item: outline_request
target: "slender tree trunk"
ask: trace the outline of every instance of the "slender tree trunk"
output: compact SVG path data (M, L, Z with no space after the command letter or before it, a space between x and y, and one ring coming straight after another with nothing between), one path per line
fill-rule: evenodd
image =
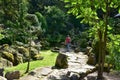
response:
M98 75L97 80L102 80L103 76L102 69L103 71L102 64L102 60L103 48L102 50L103 44L102 45L103 41L102 42L103 38L102 40L103 36L102 31L100 30L98 30L99 40L99 51L98 55L99 53L98 64Z
M30 65L31 53L30 55L31 47L31 40L30 38L30 42L29 46L30 44L29 49L29 54L27 67L25 74L26 73L30 72L29 71Z
M32 38L31 27L30 29L29 36L30 39L29 42L30 40L29 45L29 52L28 63L27 68L25 73L28 73L29 71L30 65L31 53L30 54L31 50L31 48L32 44L31 46Z
M99 62L99 64L98 62L99 66L98 71L98 76L97 80L104 80L103 76L104 68L105 59L106 51L107 35L107 30L108 26L107 28L108 23L108 19L109 7L110 2L107 1L109 0L105 0L106 4L106 14L104 16L104 25L105 23L104 27L105 26L104 30L103 39L100 39L100 44L99 48L100 46L99 51L100 49L99 54L99 59L100 57Z
M25 74L26 73L30 72L29 71L30 65L30 57L29 55L27 67L26 70ZM28 50L30 51L30 49ZM30 56L30 52L29 53ZM31 48L31 47L30 46L30 48Z

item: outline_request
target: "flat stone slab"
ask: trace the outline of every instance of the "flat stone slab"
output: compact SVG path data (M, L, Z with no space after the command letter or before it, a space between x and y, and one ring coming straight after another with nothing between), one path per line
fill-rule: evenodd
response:
M24 77L23 77L18 80L39 80L39 78L31 75L29 75Z
M71 72L78 73L78 74L82 73L86 73L87 71L87 69L77 69L73 68L75 69L71 68L73 69L67 69Z
M95 67L90 65L86 65L84 66L83 67L83 68L90 69L94 69Z
M42 68L39 74L42 74L40 75L45 76L51 73L52 71L52 69L50 68Z

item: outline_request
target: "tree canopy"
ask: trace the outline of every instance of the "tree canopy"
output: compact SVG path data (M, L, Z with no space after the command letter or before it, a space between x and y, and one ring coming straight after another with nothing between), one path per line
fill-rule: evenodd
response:
M98 72L98 79L101 79L99 80L103 79L103 70L105 58L105 56L107 48L106 48L108 40L107 42L108 35L107 37L108 33L108 30L110 26L109 21L111 17L110 14L110 8L119 8L120 1L115 0L111 1L113 0L100 0L102 1L96 0L85 0L87 1L81 0L64 0L65 4L66 2L66 7L69 8L68 13L71 13L77 17L75 18L83 18L81 22L84 23L86 23L93 27L93 30L95 34L98 34L94 37L98 39L99 45L98 43L99 47L98 45L99 49L99 60L98 65L99 63Z

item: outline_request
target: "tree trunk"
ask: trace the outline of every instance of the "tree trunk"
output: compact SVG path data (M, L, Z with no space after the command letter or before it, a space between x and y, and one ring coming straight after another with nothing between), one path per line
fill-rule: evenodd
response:
M99 51L98 55L99 53L98 64L98 75L97 80L102 80L103 78L103 68L102 63L103 59L102 61L103 56L102 58L103 54L103 51L104 53L103 48L103 43L102 39L103 41L102 37L103 39L102 31L100 30L98 30L99 40Z
M28 73L29 72L30 64L31 54L30 53L31 49L31 45L30 45L29 50L29 56L28 61L27 68L25 73ZM31 44L31 42L29 43Z
M106 49L107 37L107 30L108 26L107 28L108 23L108 19L109 7L110 2L107 1L109 0L106 0L106 14L104 16L104 22L105 26L103 34L103 36L99 36L100 40L100 44L99 49L100 50L99 53L99 59L100 57L99 61L98 65L99 64L98 72L98 76L97 80L104 80L103 74L104 70L105 57L106 53ZM101 38L100 39L100 37L101 37ZM103 38L103 39L102 40L102 38Z

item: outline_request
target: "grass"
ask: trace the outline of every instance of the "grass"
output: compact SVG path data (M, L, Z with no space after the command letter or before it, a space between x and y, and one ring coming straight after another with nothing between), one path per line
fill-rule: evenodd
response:
M30 70L29 68L30 71L36 68L41 67L50 66L54 66L55 64L56 58L58 54L54 52L49 51L51 50L47 50L45 51L41 51L40 53L42 57L43 55L44 59L43 60L39 60L33 61L30 62ZM18 65L13 67L9 67L5 68L5 72L17 70L19 70L22 74L25 73L27 67L27 63L22 63Z

